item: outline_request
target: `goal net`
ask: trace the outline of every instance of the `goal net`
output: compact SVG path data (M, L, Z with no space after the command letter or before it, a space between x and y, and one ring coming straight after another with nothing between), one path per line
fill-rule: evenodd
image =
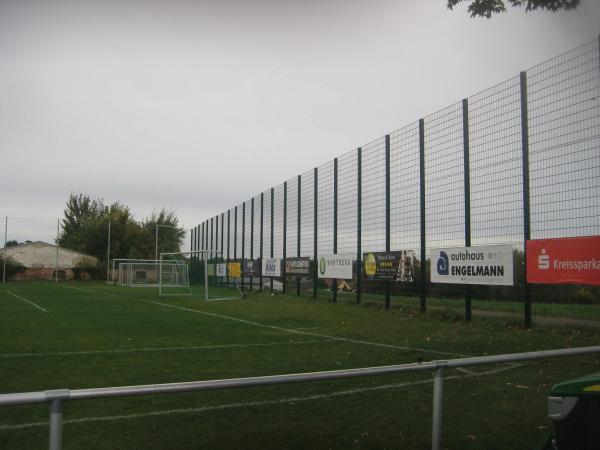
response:
M159 263L159 295L164 296L179 295L198 296L207 301L230 300L244 298L239 286L240 268L239 262L226 261L220 251L212 250L199 250L193 251L170 253L161 253Z
M161 276L161 267L160 260L120 260L116 262L116 271L113 276L115 283L121 286L134 287L156 287L160 285L160 276L164 285L179 287L189 287L189 268L185 263L174 261L163 264Z

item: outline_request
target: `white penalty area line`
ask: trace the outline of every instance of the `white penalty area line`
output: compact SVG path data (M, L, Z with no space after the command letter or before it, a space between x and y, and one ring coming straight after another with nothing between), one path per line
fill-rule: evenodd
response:
M390 384L338 391L325 394L317 394L300 397L291 397L272 400L241 402L209 406L193 408L187 408L151 411L142 413L107 416L94 416L63 420L64 425L97 422L104 422L136 419L159 416L166 416L178 414L193 414L231 409L255 407L283 404L292 404L360 394L377 391L402 388L433 383L433 378L422 380ZM462 376L449 376L444 378L445 381L456 380L497 374L520 367L518 363L509 366L477 373L472 373ZM0 431L7 431L48 426L48 421L17 424L0 424Z
M200 350L206 350L229 349L255 347L264 347L324 343L332 340L318 339L320 340L307 340L275 342L240 344L207 345L201 346L185 346L157 347L122 349L100 350L65 351L49 352L37 352L0 354L0 358L14 358L27 357L50 356L94 355L95 354L115 354L145 352L162 352L177 351Z
M48 312L48 310L27 299L20 296L12 292L7 290L6 292L10 295L34 307L43 312Z
M261 323L226 315L211 313L195 309L134 297L128 297L117 294L70 286L59 284L66 288L79 290L96 294L97 295L102 295L134 300L198 314L234 321L260 327L268 328L288 333L297 334L331 340L341 341L355 344L375 346L385 348L408 351L416 351L426 353L450 356L469 357L473 355L471 355L453 352L449 352L420 348L395 345L355 339L327 335L304 331L301 329L290 329Z
M362 340L321 334L297 329L291 329L252 321L235 317L198 310L160 302L140 299L142 301L171 308L213 317L235 321L255 326L267 328L294 334L298 334L326 339L363 345L367 345L406 351L415 351L434 354L456 356L466 357L473 356L464 354L411 347L399 346L395 345Z

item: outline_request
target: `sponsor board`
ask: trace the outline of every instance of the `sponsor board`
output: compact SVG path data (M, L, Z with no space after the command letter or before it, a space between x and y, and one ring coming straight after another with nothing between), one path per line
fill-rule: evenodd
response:
M463 247L431 249L430 257L431 263L431 282L438 283L465 284L496 285L513 286L513 245L494 245L492 246Z
M285 263L285 271L286 275L290 276L303 277L311 275L310 264L310 257L295 257L293 258L286 258Z
M383 252L371 252L363 254L363 259L364 275L367 280L389 280L399 282L410 282L414 281L414 251L410 250L403 251Z
M208 263L207 266L207 275L210 276L214 277L216 274L216 268L214 263Z
M318 278L324 278L347 279L352 279L353 275L353 268L354 254L340 254L336 255L323 255L318 257Z
M237 278L241 277L241 263L239 262L229 262L228 264L229 272L229 276L235 278Z
M226 277L227 275L227 265L224 263L218 263L216 266L216 276L219 277Z
M244 259L243 262L243 273L245 277L249 277L260 276L261 270L261 264L260 259L253 260L251 259Z
M266 277L281 277L281 259L263 258L262 261L262 275Z
M527 281L531 283L552 284L579 284L600 285L600 236L533 240L526 242L527 262Z

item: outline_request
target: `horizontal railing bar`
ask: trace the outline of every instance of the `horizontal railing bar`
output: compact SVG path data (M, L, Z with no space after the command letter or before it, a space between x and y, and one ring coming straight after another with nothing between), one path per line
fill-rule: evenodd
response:
M439 360L417 363L317 372L215 380L115 387L48 391L6 394L0 394L0 406L24 404L46 403L55 399L70 400L76 400L100 398L134 396L236 388L293 383L297 382L318 381L417 371L434 370L441 368L454 368L479 365L514 362L528 360L565 356L571 356L594 353L600 353L600 346L591 346L578 348L551 350L511 354L463 358L451 360Z

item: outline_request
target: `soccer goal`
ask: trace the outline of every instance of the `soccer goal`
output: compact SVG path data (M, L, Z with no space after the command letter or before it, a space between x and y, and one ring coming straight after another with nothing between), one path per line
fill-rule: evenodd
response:
M240 273L240 263L227 262L219 251L213 250L198 250L185 252L169 253L161 253L159 263L159 295L163 296L182 295L200 296L207 301L232 300L245 298L238 284Z
M159 260L123 259L113 261L113 279L114 283L120 286L135 287L158 287L161 268ZM175 286L189 286L189 276L187 263L174 261L167 263L162 266L164 284Z

